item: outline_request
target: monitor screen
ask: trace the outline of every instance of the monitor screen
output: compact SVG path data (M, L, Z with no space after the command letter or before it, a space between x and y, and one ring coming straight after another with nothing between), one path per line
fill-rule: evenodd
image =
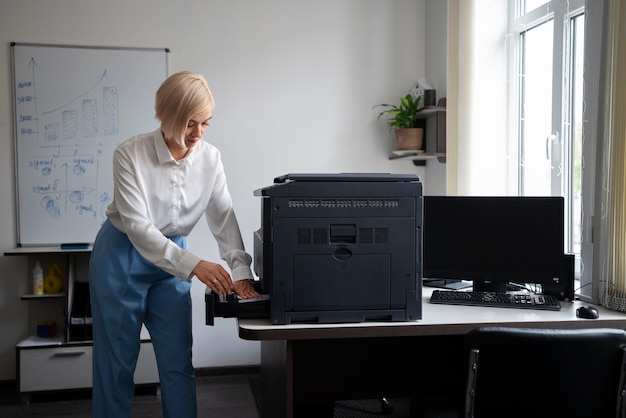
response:
M441 279L472 280L476 291L477 283L517 283L550 284L561 275L564 252L564 199L560 197L492 197L424 196L423 247L423 279Z

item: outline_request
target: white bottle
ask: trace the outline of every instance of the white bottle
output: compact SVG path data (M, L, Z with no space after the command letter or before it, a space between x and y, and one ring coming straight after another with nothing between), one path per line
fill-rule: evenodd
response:
M44 291L43 275L43 271L40 265L39 261L36 261L35 267L33 271L33 286L34 294L39 295L43 295Z

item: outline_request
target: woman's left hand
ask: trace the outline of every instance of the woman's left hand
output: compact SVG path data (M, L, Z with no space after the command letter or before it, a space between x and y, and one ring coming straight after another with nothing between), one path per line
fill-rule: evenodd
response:
M255 298L260 296L258 292L255 289L252 284L249 280L239 280L234 282L234 291L237 295L243 299Z

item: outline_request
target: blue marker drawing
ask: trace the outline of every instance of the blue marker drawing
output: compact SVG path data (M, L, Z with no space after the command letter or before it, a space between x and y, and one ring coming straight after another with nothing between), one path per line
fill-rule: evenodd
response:
M106 79L107 71L105 70L97 79L95 83L85 91L79 95L73 98L66 103L56 108L46 111L42 113L44 115L56 112L62 109L69 107L71 104L85 96L98 87L98 85ZM33 77L34 80L34 74Z
M107 69L103 70L93 83L74 97L60 105L38 114L38 98L36 94L38 65L32 57L28 64L30 80L19 80L16 85L16 100L19 111L18 121L22 140L29 136L39 137L39 125L45 119L42 134L37 143L40 154L29 161L27 165L40 175L40 181L33 177L32 193L43 196L40 201L41 208L49 216L55 219L71 214L80 216L85 215L92 216L106 209L95 209L105 207L109 199L96 198L97 194L93 192L99 187L99 160L102 156L102 143L92 144L98 147L93 151L88 143L83 143L83 139L96 138L100 135L114 136L119 134L119 118L118 87L106 85ZM53 151L46 149L51 145L55 145ZM71 146L73 151L64 150Z
M98 118L97 105L95 99L83 99L82 104L82 116L83 137L87 138L96 136L98 133Z
M117 135L119 130L118 123L119 123L118 104L117 88L105 86L103 89L103 98L104 120L104 134L108 136Z
M63 110L62 113L63 139L68 140L76 140L78 136L78 115L76 110Z

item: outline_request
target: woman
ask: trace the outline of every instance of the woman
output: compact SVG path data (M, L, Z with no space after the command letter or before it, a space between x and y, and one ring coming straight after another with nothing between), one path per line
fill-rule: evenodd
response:
M211 119L215 104L207 82L202 76L185 71L173 75L163 82L156 94L156 116L161 126L155 131L130 138L116 149L113 157L114 199L107 209L107 218L96 238L90 260L90 286L94 334L93 417L130 417L134 389L133 376L140 346L140 331L143 323L150 333L158 364L164 417L195 417L197 413L195 379L191 358L192 350L191 280L195 276L215 293L224 294L234 292L242 298L258 297L251 283L250 257L245 250L227 186L219 151L201 139ZM186 249L186 237L203 214L206 218L210 229L218 244L221 258L229 265L233 277L219 264L204 260Z

